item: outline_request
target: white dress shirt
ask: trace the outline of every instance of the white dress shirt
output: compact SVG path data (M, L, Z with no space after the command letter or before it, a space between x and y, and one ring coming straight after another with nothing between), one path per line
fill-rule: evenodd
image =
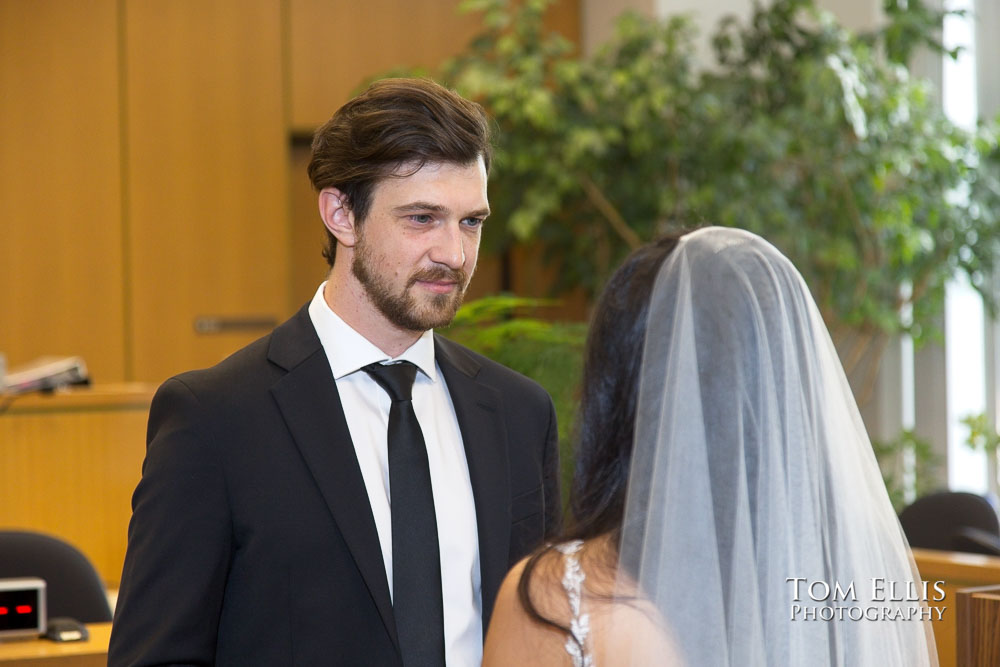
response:
M309 305L309 314L330 363L375 521L391 596L393 576L389 475L387 449L388 416L391 402L388 394L361 368L371 363L406 360L419 368L412 391L412 402L426 445L434 502L441 562L446 664L460 666L480 664L482 657L482 611L481 578L475 505L463 442L452 400L435 358L432 331L427 331L409 348L393 360L342 320L325 302L323 282Z

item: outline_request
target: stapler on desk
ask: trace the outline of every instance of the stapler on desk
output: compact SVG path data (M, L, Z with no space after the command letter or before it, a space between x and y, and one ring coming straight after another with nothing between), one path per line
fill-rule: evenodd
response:
M74 619L66 617L57 617L48 619L47 630L43 636L47 639L58 642L85 641L89 638L89 632L85 625Z

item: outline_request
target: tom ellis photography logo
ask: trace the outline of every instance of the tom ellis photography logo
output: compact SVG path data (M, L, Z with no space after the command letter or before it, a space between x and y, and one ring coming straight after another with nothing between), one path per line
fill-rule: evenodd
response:
M799 577L790 577L786 580L791 590L791 621L863 621L940 620L947 606L934 604L945 601L944 581L894 581L883 578L874 578L857 582L852 580L848 582L815 580Z

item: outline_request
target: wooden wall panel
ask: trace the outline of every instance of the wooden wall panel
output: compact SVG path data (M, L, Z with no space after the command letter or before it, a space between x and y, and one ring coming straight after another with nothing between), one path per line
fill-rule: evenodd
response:
M269 317L279 321L289 314L287 170L288 142L283 108L282 13L280 0L136 0L125 5L128 223L130 228L131 329L135 342L133 379L157 381L184 369L212 364L267 330L211 335L197 335L192 325L196 316Z
M45 354L82 355L95 378L104 382L124 378L120 160L117 31L116 0L96 0L85 3L74 0L0 0L0 349L14 366Z
M290 77L291 127L310 131L327 120L337 108L351 96L367 77L398 67L433 66L459 51L477 30L478 17L470 14L459 15L453 2L438 0L415 0L405 4L395 0L290 0Z
M431 69L462 50L473 36L481 31L481 14L458 13L458 0L291 0L289 41L291 126L295 131L310 132L320 125L370 77L395 68L423 66ZM578 42L580 31L579 0L561 0L548 10L550 24L568 38Z

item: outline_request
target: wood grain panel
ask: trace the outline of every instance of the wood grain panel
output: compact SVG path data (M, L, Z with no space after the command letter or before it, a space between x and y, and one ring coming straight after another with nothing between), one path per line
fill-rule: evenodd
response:
M12 366L46 354L83 356L95 378L105 382L124 379L121 212L117 28L116 0L96 0L84 3L73 0L0 0L0 286L0 350L6 353Z
M957 595L959 589L1000 584L1000 558L982 555L921 549L913 549L914 558L922 580L929 582L944 581L945 601L929 602L930 605L945 608L940 621L935 614L933 625L940 667L954 667L959 664L957 660Z
M957 601L958 650L957 655L958 664L964 667L994 667L1000 663L1000 586L989 586L958 590Z
M434 67L462 50L473 36L481 31L481 15L472 13L458 13L458 1L448 0L291 0L289 41L291 126L295 131L310 132L323 123L370 77L397 68ZM579 0L560 0L549 11L549 24L571 40L578 42L580 27Z
M158 381L187 368L210 365L265 332L198 335L192 323L197 316L271 317L279 321L290 313L288 287L287 141L284 118L281 30L282 16L280 0L172 0L168 1L136 0L125 5L128 221L130 229L131 330L135 341L134 374L135 379Z
M40 531L63 538L85 552L110 588L118 587L126 547L131 495L140 478L145 449L145 429L153 387L146 385L118 385L49 396L27 396L17 399L0 420L0 527Z

